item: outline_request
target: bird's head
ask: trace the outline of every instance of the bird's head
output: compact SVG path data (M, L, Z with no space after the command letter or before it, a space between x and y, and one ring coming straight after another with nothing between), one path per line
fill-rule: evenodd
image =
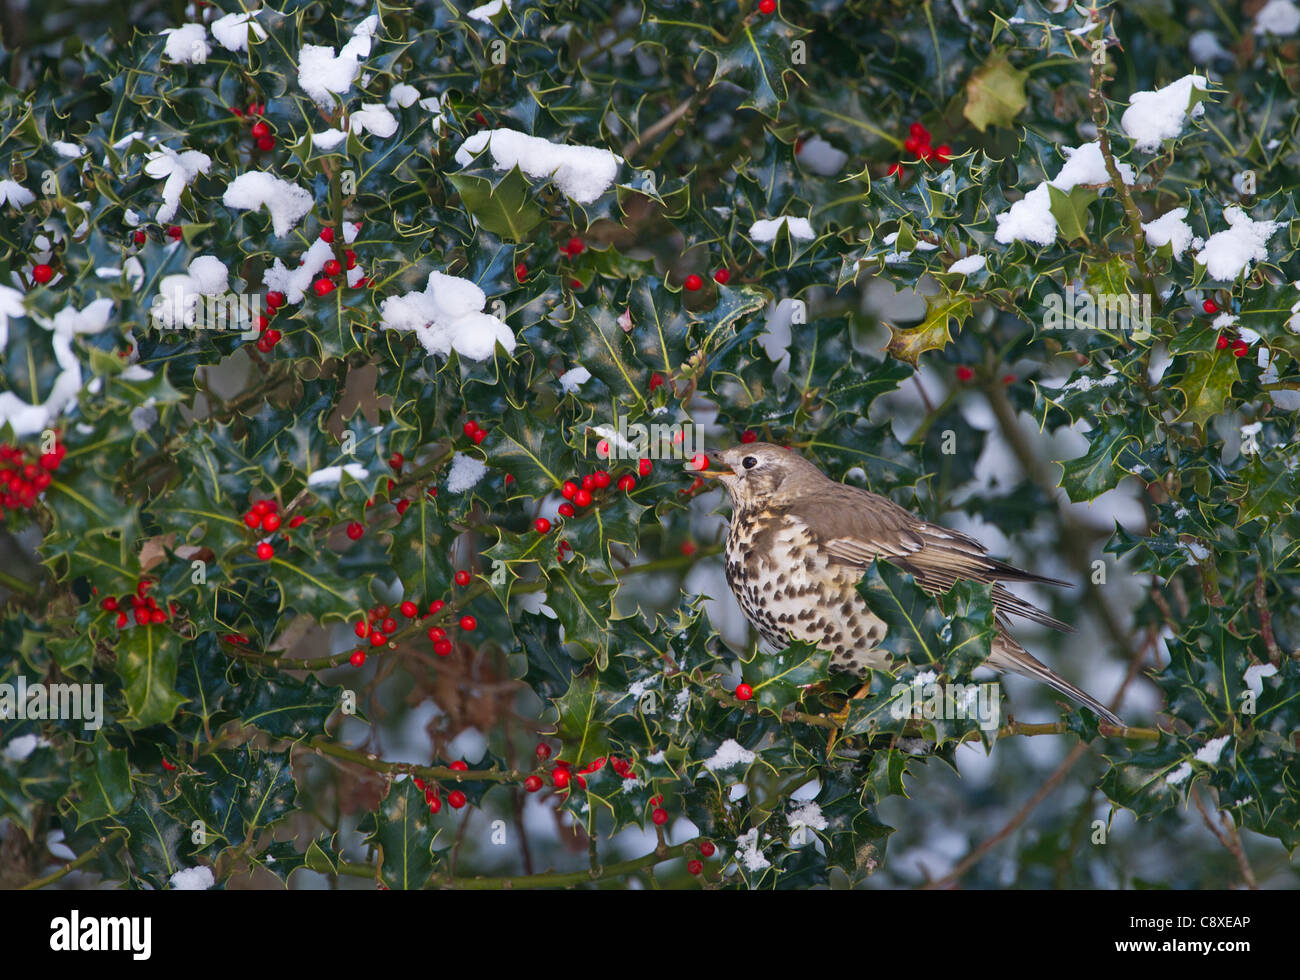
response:
M827 479L813 464L795 453L769 443L756 442L736 446L707 455L711 466L700 474L718 479L728 490L735 510L747 510L755 507L780 506L794 501L804 494L815 491L817 484Z

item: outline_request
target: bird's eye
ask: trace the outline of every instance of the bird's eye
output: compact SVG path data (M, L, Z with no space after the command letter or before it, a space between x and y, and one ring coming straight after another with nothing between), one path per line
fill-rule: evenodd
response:
M743 459L742 464L745 469L751 469L757 465L757 459L752 456L748 456Z

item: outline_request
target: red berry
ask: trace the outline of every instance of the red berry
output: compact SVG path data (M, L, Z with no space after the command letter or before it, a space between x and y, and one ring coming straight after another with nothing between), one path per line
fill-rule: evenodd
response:
M1016 378L1015 374L1008 374L1001 377L1001 382L1005 385L1009 385L1015 382Z
M690 460L691 465L695 470L700 471L707 469L708 464L707 457L702 453L697 453Z
M759 11L766 15L772 14L777 8L776 0L760 0L758 7Z
M442 804L440 799L434 791L430 790L426 795L426 801L430 809L430 813L436 815L441 809Z
M336 276L340 274L342 270L341 264L335 259L330 259L325 262L323 269L324 273L329 276Z
M352 653L349 659L352 666L359 668L364 665L366 659L366 655L364 651L359 649Z
M180 240L183 236L183 232L180 226L176 225L170 225L167 230L167 235L174 240Z
M736 687L734 692L735 696L738 700L745 701L752 699L753 695L753 691L751 686L742 682Z
M518 282L522 282L526 280L528 272L526 264L521 262L515 265L515 274Z
M118 602L116 598L112 597L107 597L100 602L101 608L106 611L116 611L118 608Z
M561 488L561 493L564 498L571 500L574 498L579 488L576 484L571 481L566 481Z
M904 141L904 148L907 153L914 155L918 155L922 145L918 139L914 137L910 137Z
M651 377L649 383L649 390L653 391L657 388L665 384L665 380L662 375L657 372L651 374Z
M346 268L350 270L355 268L357 264L357 256L355 251L351 249L345 250Z
M535 755L540 760L546 760L551 756L552 750L548 743L540 742L535 749Z
M53 278L54 272L53 268L49 264L42 263L34 266L32 270L32 278L39 284L46 284Z
M680 550L683 555L688 557L696 552L696 545L691 540L685 540L680 546Z
M244 515L243 521L249 528L254 529L260 527L261 521L261 516L254 511L252 509Z
M962 382L969 382L974 376L974 372L969 366L961 365L956 368L955 374L958 380Z
M596 488L603 489L608 487L611 482L611 477L608 471L601 470L593 474L594 483Z
M381 624L381 628L385 634L390 634L396 631L397 627L397 622L392 617L383 619Z
M287 298L284 293L277 291L269 291L266 296L266 304L269 310L276 310L285 304Z
M364 621L359 621L354 624L354 631L357 636L361 638L367 637L369 633L369 625Z
M387 618L390 612L389 607L385 604L376 605L373 610L377 619L381 620Z
M890 176L901 177L902 173L901 163L895 162L888 168L887 175Z
M721 285L724 285L729 282L731 275L730 271L725 268L720 268L714 273L713 277L716 282Z
M410 505L411 501L406 499L400 499L394 505L397 513L399 516L403 515Z
M127 625L128 619L127 614L123 611L119 611L116 621L116 625L119 629Z
M289 524L290 529L296 528L306 521L306 517L302 515L297 515L290 519Z
M579 489L574 497L574 503L579 507L588 507L592 502L592 497L589 491L585 489Z
M689 274L684 281L684 288L689 291L697 291L703 287L703 279L698 274Z
M357 540L361 538L365 532L364 526L357 522L352 522L347 525L346 533L348 537L353 540Z
M701 861L697 859L692 859L687 862L687 869L689 874L694 875L700 875L703 869L703 865Z
M1238 358L1244 357L1249 351L1249 345L1243 340L1238 340L1233 343L1232 348L1234 356Z
M147 234L142 230L136 230L133 235L133 238L136 245L143 245L147 240Z
M444 639L434 642L434 651L436 655L443 657L447 656L451 653L453 646L449 640Z
M650 798L649 803L652 807L658 807L662 805L663 801L663 795L657 795Z
M448 804L455 809L459 809L465 806L467 801L466 795L461 790L454 790L448 794Z
M260 120L252 125L250 132L252 136L257 139L270 135L271 131L270 127L263 121Z
M335 285L329 278L319 278L312 285L313 291L319 296L324 296L335 290Z
M1223 335L1219 335L1216 341L1216 348L1220 350L1227 349L1230 345L1229 339Z
M475 630L477 626L477 620L471 615L465 615L460 618L459 623L460 628L466 632L470 632Z
M456 572L454 578L456 584L463 587L468 585L472 579L469 571L463 569Z
M149 619L152 624L160 624L165 622L167 618L166 613L160 609L154 609L149 612Z
M457 760L449 763L449 769L456 771L468 771L468 764L462 760Z
M576 512L574 506L570 503L566 502L559 505L557 509L558 514L563 517L573 517Z
M321 229L319 236L321 240L327 243L332 244L334 240L334 228L327 226Z
M1212 299L1207 298L1202 305L1204 312L1211 315L1218 313L1220 309L1216 302Z
M745 430L741 436L741 443L748 444L757 441L758 435L754 430Z
M588 474L581 477L581 489L585 490L589 492L596 488L596 483L594 475Z
M706 858L712 857L716 850L715 845L710 841L701 841L699 845L699 853Z
M929 132L923 124L918 121L911 123L909 130L909 135L919 140L922 139L928 140L930 136Z
M570 779L570 774L566 769L558 768L552 772L552 779L553 785L557 788L564 789L569 785Z
M534 522L534 527L539 534L547 534L551 528L551 524L548 519L539 517Z
M408 600L401 603L400 610L403 616L407 618L415 618L418 614L418 608L417 604Z
M372 646L378 646L382 645L386 642L386 638L380 630L376 629L372 629L369 634L369 641Z
M445 605L445 601L441 600L435 600L431 602L429 609L429 615L436 615Z
M941 162L947 162L951 156L951 147L947 144L940 144L934 151L934 156Z
M275 532L281 526L282 518L277 513L272 513L265 515L262 519L262 528L268 532Z
M651 815L652 821L656 826L662 826L668 822L669 816L667 812L662 807L658 807L653 810Z
M428 631L428 636L431 641L436 642L446 637L446 633L445 630L439 627L431 627Z
M585 243L579 238L575 236L570 238L564 250L571 256L575 256L581 254L585 249Z
M260 138L256 141L257 148L263 152L268 152L274 149L275 145L274 138L268 135Z
M248 115L256 115L260 116L264 114L265 104L263 103L253 103L248 106Z
M523 786L527 792L532 793L539 791L543 785L542 779L535 775L530 775L524 781Z
M263 542L258 544L256 549L257 557L263 561L269 561L273 555L273 548L268 542Z
M636 487L636 479L630 475L623 475L618 479L617 488L622 491L630 492Z
M638 474L643 477L647 476L652 472L653 464L649 458L641 458L638 463Z

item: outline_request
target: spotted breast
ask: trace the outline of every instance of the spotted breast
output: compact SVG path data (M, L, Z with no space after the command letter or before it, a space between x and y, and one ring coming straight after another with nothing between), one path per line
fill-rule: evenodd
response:
M890 657L876 648L885 632L885 623L871 612L856 590L857 570L838 563L832 564L819 549L807 525L797 517L768 510L753 510L734 513L725 548L726 578L745 615L766 642L776 649L783 649L793 639L814 644L831 654L830 670L865 676L869 670L888 668Z

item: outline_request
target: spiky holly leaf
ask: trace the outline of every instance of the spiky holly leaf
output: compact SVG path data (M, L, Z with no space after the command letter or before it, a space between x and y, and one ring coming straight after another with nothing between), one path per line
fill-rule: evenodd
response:
M1028 102L1025 87L1030 74L1014 67L1003 52L999 52L992 55L977 69L970 74L966 86L966 100L962 114L982 133L990 126L1010 126Z
M437 835L424 793L417 788L411 778L390 782L387 794L376 812L366 815L357 829L367 834L366 843L380 850L379 877L388 888L405 890L425 888L436 867L431 847Z
M971 301L968 296L942 292L926 298L926 313L920 325L914 328L902 329L890 324L890 339L887 349L891 355L916 367L921 354L931 351L944 349L952 340L949 322L954 322L959 330L972 313Z

